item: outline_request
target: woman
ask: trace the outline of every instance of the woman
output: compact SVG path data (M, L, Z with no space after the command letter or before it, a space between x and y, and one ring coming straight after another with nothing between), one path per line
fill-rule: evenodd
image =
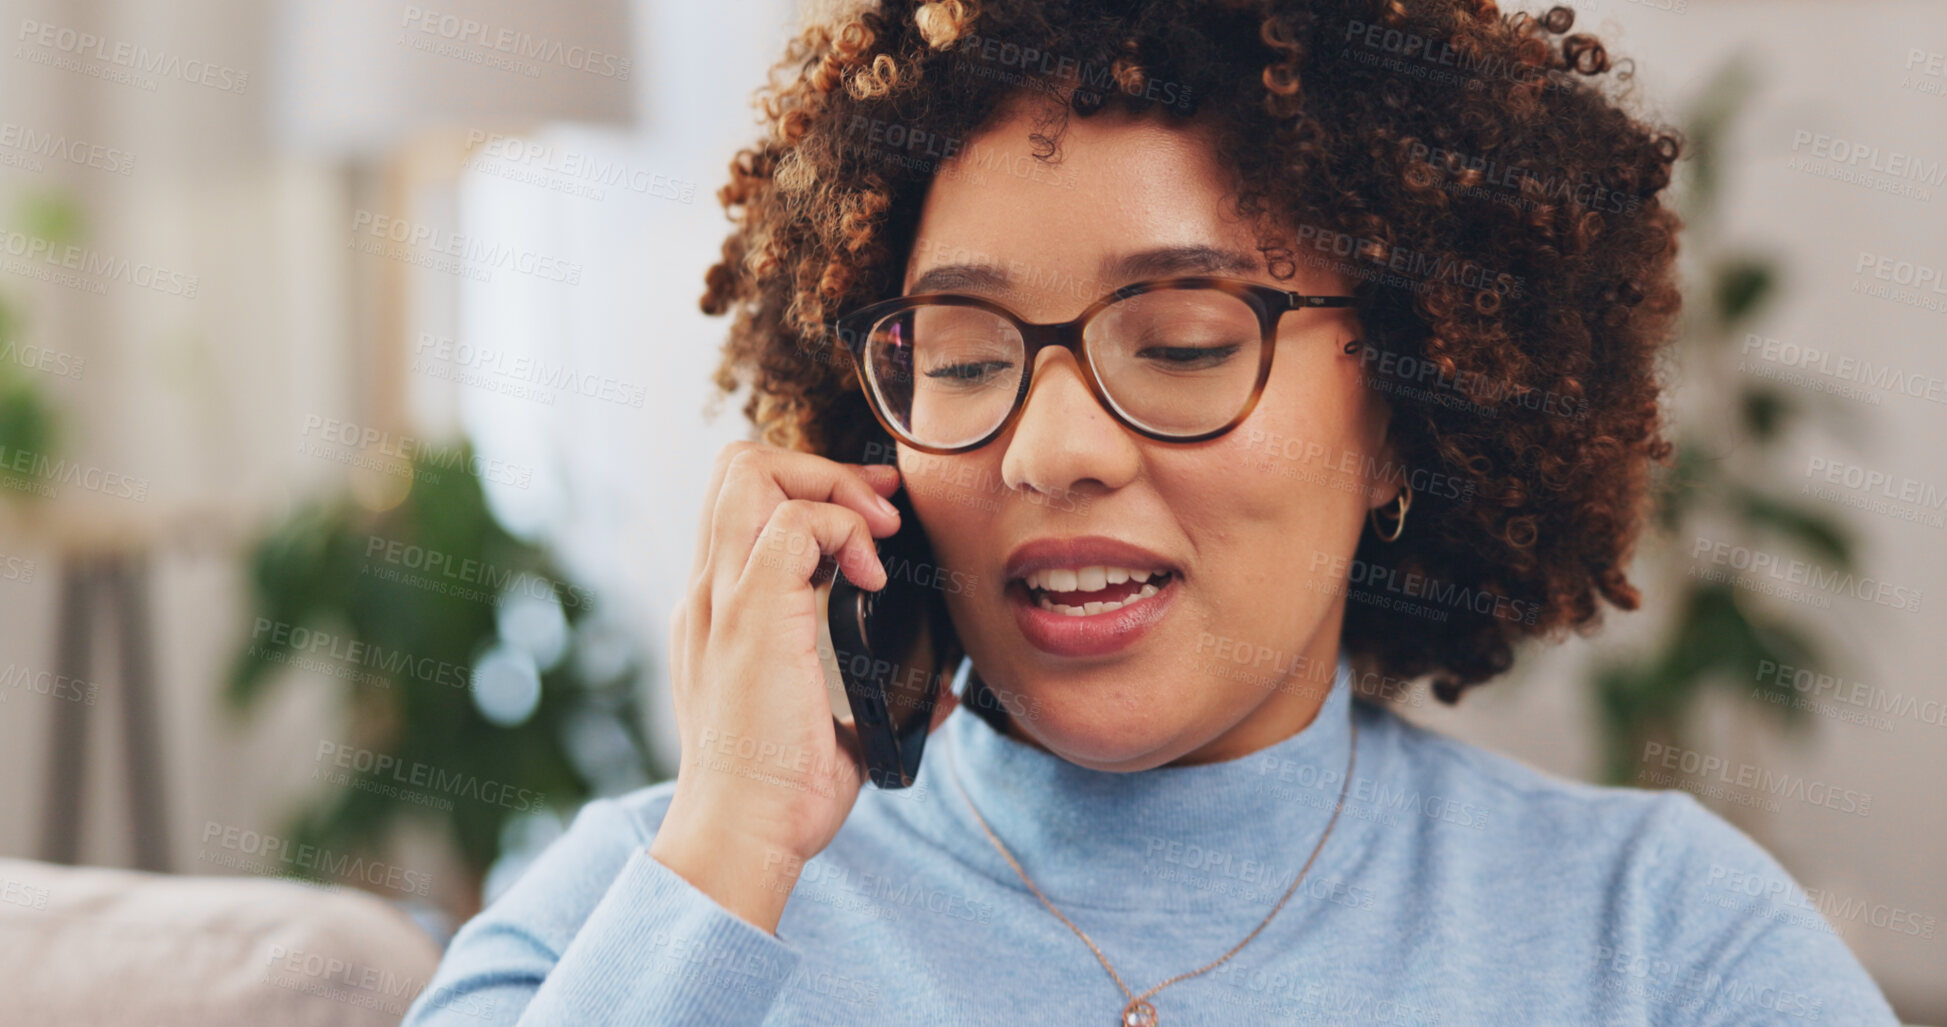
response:
M1890 1009L1840 939L1780 916L1802 896L1770 856L1686 795L1573 785L1408 725L1367 696L1427 675L1444 701L1507 670L1516 640L1594 625L1599 603L1636 608L1625 570L1652 462L1664 459L1653 360L1673 328L1676 219L1661 200L1678 144L1631 118L1602 89L1610 60L1559 8L1538 23L1474 2L886 2L800 38L764 102L771 138L741 155L721 196L737 225L710 275L705 310L735 315L719 385L753 388L746 409L766 441L727 448L709 485L688 597L672 619L670 665L684 758L677 780L591 806L514 887L462 930L410 1021L560 1023L1657 1023L1892 1022ZM821 556L869 589L889 580L874 547L902 525L887 497L899 490L933 544L934 582L968 658L959 693L943 695L915 786L864 789L851 738L832 727L819 650Z

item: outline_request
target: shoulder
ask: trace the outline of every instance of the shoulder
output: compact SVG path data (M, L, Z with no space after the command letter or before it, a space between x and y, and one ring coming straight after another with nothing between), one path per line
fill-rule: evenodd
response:
M1584 864L1592 857L1649 864L1666 855L1667 844L1694 837L1691 830L1702 820L1722 829L1696 841L1707 846L1756 850L1751 842L1684 793L1597 785L1557 777L1492 751L1413 724L1390 710L1361 702L1358 707L1362 729L1373 735L1372 753L1380 764L1354 784L1373 792L1374 797L1436 822L1471 828L1494 849L1515 857L1531 851L1578 856Z
M1376 779L1440 796L1446 805L1457 806L1472 831L1422 829L1415 833L1414 863L1447 865L1456 875L1450 883L1475 900L1476 912L1526 918L1520 933L1557 949L1579 948L1590 986L1703 1022L1794 1021L1892 1022L1891 1010L1854 956L1782 864L1746 834L1682 790L1656 791L1567 781L1468 743L1410 724L1389 711L1369 708L1363 715L1384 746ZM1439 803L1422 808L1423 822L1433 819Z
M1534 866L1567 865L1614 888L1679 889L1699 874L1707 885L1738 873L1785 874L1773 858L1743 832L1681 790L1652 790L1591 784L1557 777L1487 749L1409 723L1389 711L1370 709L1363 715L1385 746L1373 779L1420 792L1419 813L1436 821L1444 806L1458 807L1445 821L1477 829L1467 849L1494 854L1497 859Z

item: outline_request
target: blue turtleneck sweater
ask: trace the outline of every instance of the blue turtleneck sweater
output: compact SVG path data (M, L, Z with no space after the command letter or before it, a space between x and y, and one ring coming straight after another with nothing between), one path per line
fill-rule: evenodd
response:
M408 1027L474 1025L1015 1024L1117 1024L1128 998L1085 944L1030 893L974 820L948 772L955 770L982 816L1050 901L1092 938L1134 992L1210 963L1244 938L1283 896L1323 831L1339 797L1356 720L1357 762L1342 815L1297 890L1263 932L1224 964L1151 996L1161 1026L1256 1024L1895 1024L1875 984L1782 868L1748 838L1684 794L1570 784L1417 727L1353 697L1344 664L1314 723L1292 737L1237 760L1132 773L1090 771L1008 737L963 707L931 738L916 786L901 792L867 787L831 846L804 866L774 937L729 912L646 853L671 798L673 781L590 804L509 890L457 932L436 976L405 1018Z

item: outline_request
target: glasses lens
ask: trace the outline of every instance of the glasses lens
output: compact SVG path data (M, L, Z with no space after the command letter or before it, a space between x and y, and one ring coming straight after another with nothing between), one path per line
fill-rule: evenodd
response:
M998 427L1011 411L1025 365L1025 348L1019 332L1009 320L975 306L923 305L890 316L874 325L864 350L868 381L887 418L913 439L925 445L947 448L975 443Z
M1243 298L1209 288L1156 289L1120 300L1091 319L1085 331L1086 351L1104 390L1126 418L1150 430L1167 435L1189 436L1215 430L1229 423L1247 404L1257 381L1262 348L1262 325L1255 308Z

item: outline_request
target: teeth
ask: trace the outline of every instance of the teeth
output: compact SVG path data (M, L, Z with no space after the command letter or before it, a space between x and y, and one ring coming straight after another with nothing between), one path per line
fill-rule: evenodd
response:
M1130 581L1147 582L1154 576L1160 576L1165 572L1114 566L1094 565L1080 568L1053 568L1030 572L1024 579L1029 588L1060 592L1082 591L1087 592L1097 591L1111 584L1120 584Z
M1142 590L1123 601L1099 602L1089 602L1080 607L1053 602L1045 595L1038 596L1036 602L1040 608L1067 616L1080 617L1116 610L1140 600L1158 594L1157 586L1145 584Z

